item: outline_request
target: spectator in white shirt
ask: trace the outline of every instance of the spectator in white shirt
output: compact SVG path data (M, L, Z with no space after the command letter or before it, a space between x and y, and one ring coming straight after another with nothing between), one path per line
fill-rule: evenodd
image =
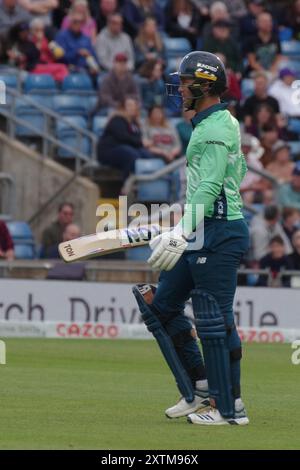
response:
M291 117L300 117L300 95L295 88L291 87L296 78L295 73L291 69L287 68L282 68L279 74L279 78L270 86L269 91L269 95L273 96L279 103L280 109L282 114Z

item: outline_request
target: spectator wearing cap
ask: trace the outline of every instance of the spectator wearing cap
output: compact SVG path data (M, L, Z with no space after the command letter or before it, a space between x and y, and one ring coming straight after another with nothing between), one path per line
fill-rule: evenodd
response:
M280 109L282 114L291 117L300 117L300 105L299 94L295 92L295 88L292 87L293 82L296 80L296 76L295 72L288 68L282 68L279 73L279 78L273 82L269 89L269 95L275 98L279 103Z
M134 42L136 67L138 68L146 61L155 59L155 60L159 59L164 61L165 57L163 42L157 27L156 19L153 17L147 17L144 22L140 27L139 33Z
M275 114L279 114L280 110L279 105L277 99L269 95L268 90L268 83L269 81L267 75L263 72L257 72L254 77L254 93L246 99L244 104L242 108L242 112L243 120L246 127L252 125L254 115L258 107L262 104L266 104L271 107Z
M86 21L84 16L79 13L72 13L70 20L70 24L68 29L59 31L55 39L56 43L63 49L64 53L61 61L68 65L71 70L79 71L84 70L93 75L97 74L99 70L95 50L89 37L82 33L82 28Z
M285 142L279 139L274 145L272 149L273 153L273 161L266 166L266 170L277 180L279 184L289 183L292 179L292 175L295 165L295 164L291 159L289 145Z
M0 221L0 258L4 259L9 261L14 259L14 244L8 229L7 226L4 221Z
M284 231L280 222L280 212L278 206L275 205L265 206L264 212L254 216L250 224L250 236L251 244L250 242L252 259L256 261L260 260L263 256L267 255L269 248L269 243L274 236L279 235L283 239L287 255L293 251L289 240Z
M97 106L94 113L99 109L104 107L117 109L127 96L138 98L139 94L138 88L132 73L128 69L128 58L126 54L122 53L117 53L114 59L112 70L104 77L99 90L99 97Z
M226 58L226 62L228 67L235 72L242 72L242 62L240 54L239 49L235 41L231 38L230 33L230 29L232 25L230 21L225 19L221 19L216 21L217 22L212 23L212 31L204 41L203 50L214 53L217 52L221 52Z
M29 22L32 18L28 11L19 5L17 0L3 0L0 4L0 35L6 35L10 29L18 23L23 22Z
M282 59L281 52L281 47L278 34L273 31L273 20L271 14L267 12L263 12L258 15L257 20L257 34L249 40L245 50L249 64L248 73L258 71L267 71L271 79L277 76L279 65Z
M290 182L281 185L279 189L278 196L278 200L279 204L283 207L288 207L295 208L300 210L300 160L295 165L292 174L292 178Z
M95 47L98 59L100 64L103 69L108 71L112 69L114 58L118 53L126 54L128 59L128 69L132 71L135 63L134 52L132 41L128 34L123 31L123 18L119 13L115 13L109 16L107 27L104 28L97 37Z
M268 253L259 260L259 269L269 269L271 274L271 278L261 275L258 280L257 285L260 286L282 286L289 287L289 279L285 277L280 280L278 276L281 270L290 269L291 263L289 257L286 252L285 243L282 237L277 235L270 240L268 249Z

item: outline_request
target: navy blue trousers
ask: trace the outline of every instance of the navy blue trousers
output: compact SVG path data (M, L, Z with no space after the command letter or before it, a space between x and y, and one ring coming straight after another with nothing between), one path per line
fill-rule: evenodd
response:
M153 305L161 320L171 336L176 335L190 327L190 321L184 315L185 302L190 298L191 289L196 288L211 294L216 300L224 317L225 324L230 330L234 325L233 301L236 289L237 273L241 258L248 249L249 245L249 238L248 227L243 219L233 221L219 220L206 218L204 226L204 245L199 251L186 251L172 270L167 272L163 270L160 276L157 290L154 298ZM202 370L198 379L206 378L203 369L203 360L197 342L187 342L187 348L183 352L186 369ZM232 373L233 389L237 391L235 395L239 395L240 371L240 361L236 361L236 364L232 364ZM229 338L229 350L235 350L241 346L240 340L235 328Z

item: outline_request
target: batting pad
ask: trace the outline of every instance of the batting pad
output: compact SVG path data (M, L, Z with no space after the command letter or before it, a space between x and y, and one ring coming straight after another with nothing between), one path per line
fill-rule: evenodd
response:
M181 363L176 351L172 340L151 308L151 305L147 301L151 298L152 292L152 287L147 284L140 284L133 287L133 293L137 301L141 314L143 320L148 330L154 336L165 359L175 378L178 388L180 392L187 402L191 403L194 399L194 391L192 383L189 377Z
M197 333L201 341L206 368L209 390L209 396L212 403L220 412L224 418L232 418L234 415L234 401L232 393L230 355L228 347L227 334L223 317L218 304L213 296L200 290L196 289L192 291L192 301L194 312Z

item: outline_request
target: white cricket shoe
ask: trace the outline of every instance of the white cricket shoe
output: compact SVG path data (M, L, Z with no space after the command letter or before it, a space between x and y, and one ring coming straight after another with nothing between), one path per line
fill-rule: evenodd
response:
M209 411L200 413L192 413L188 415L187 419L189 423L203 425L245 425L249 424L249 420L246 414L246 411L243 403L240 398L235 401L235 417L233 418L225 419L216 408L211 407Z
M165 412L166 417L171 419L176 418L183 417L195 412L201 409L207 408L209 406L209 402L208 393L203 392L203 396L196 395L193 401L189 403L183 397L179 400L177 404L167 409Z

